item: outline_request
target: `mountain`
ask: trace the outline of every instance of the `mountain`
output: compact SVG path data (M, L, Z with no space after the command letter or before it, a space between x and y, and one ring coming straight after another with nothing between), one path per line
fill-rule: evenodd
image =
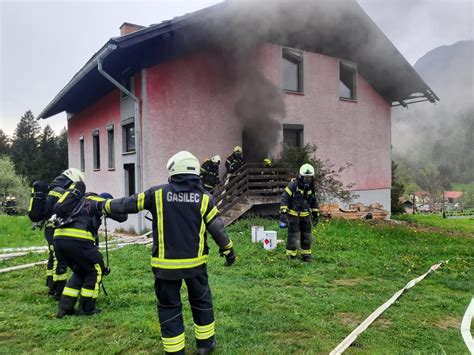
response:
M428 52L415 63L414 67L431 88L440 98L440 102L433 104L427 102L409 105L408 109L394 108L392 112L392 137L394 157L407 163L415 170L429 163L437 167L440 171L444 171L447 178L453 182L457 181L470 182L474 180L474 41L461 41L451 45L440 46Z

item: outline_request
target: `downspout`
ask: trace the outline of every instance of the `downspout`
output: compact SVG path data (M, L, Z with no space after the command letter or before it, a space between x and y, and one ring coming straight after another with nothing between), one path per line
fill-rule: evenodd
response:
M121 91L127 95L134 100L134 118L135 140L136 163L135 176L137 192L142 192L142 176L141 169L142 171L141 160L141 133L140 120L139 99L135 95L122 85L103 69L102 64L103 59L112 51L118 47L115 45L109 45L110 51L103 56L99 56L97 59L97 68L99 73L103 76ZM138 234L143 230L143 217L141 211L138 216Z

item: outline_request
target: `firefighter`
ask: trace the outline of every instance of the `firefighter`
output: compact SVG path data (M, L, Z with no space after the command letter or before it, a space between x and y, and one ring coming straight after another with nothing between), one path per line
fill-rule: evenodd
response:
M46 285L48 288L48 295L59 301L63 290L66 284L67 274L66 275L67 265L58 265L58 259L57 259L54 247L54 223L51 219L53 212L53 208L56 203L62 196L66 189L73 183L84 181L84 176L82 172L74 168L70 168L65 171L54 179L52 183L46 199L45 226L44 235L48 245L49 254L46 273Z
M240 174L240 170L243 166L244 165L244 161L242 152L242 148L240 146L236 146L235 148L234 146L233 152L227 159L225 163L225 165L227 172L227 177L229 180L229 182L234 178Z
M86 188L84 182L80 181L70 186L54 206L53 211L58 219L57 225L54 234L54 243L58 262L71 268L73 273L62 293L58 306L57 319L75 313L75 305L80 295L79 310L78 315L90 315L101 312L96 303L102 278L111 272L104 264L103 258L96 245L96 240L101 221L104 199L94 194L85 194ZM107 214L112 218L120 222L126 221L127 216L118 214Z
M216 155L209 159L205 160L202 165L200 171L201 180L204 187L208 192L212 193L213 189L219 184L219 168L221 160L220 155Z
M314 184L314 168L309 164L305 164L300 167L298 175L296 179L292 179L284 191L281 198L280 213L280 222L288 225L288 235L286 249L286 254L290 260L297 258L297 244L300 239L301 253L301 257L304 262L311 262L312 228L311 215L313 218L313 222L317 225L319 213Z
M166 353L184 354L185 336L180 291L183 279L187 286L188 296L194 322L194 333L199 354L208 354L216 345L214 316L211 292L209 287L207 270L208 250L206 229L219 247L220 256L225 256L225 266L231 266L236 260L233 250L233 245L226 232L213 198L203 187L199 178L200 167L198 159L187 151L180 151L170 158L167 164L169 176L169 184L152 187L144 192L120 199L108 200L105 204L105 212L136 213L142 210L149 210L153 216L153 245L151 263L155 281L155 292L158 302L158 315L161 327L162 342Z

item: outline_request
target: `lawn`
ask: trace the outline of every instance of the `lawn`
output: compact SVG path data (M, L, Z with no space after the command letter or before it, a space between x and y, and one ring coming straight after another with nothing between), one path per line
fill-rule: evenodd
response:
M303 354L328 353L374 310L412 279L427 271L433 263L450 259L448 263L406 293L361 335L347 353L405 354L426 353L469 354L459 332L460 322L474 290L474 239L461 236L445 236L442 230L418 230L412 226L382 223L335 221L320 224L315 230L314 261L310 264L285 259L283 243L274 251L267 252L259 245L251 243L250 227L257 224L275 230L277 225L274 220L242 220L228 228L239 258L234 267L225 268L212 241L209 271L214 300L218 345L215 354ZM49 353L54 352L77 353L160 353L162 349L153 290L153 279L149 265L149 248L142 246L130 246L111 253L112 274L105 281L109 297L101 294L98 300L103 313L88 318L75 316L55 320L56 303L45 296L43 266L0 275L1 292L0 297L0 353ZM183 292L184 312L188 351L195 351L190 310ZM279 237L283 239L285 232L280 230ZM40 255L30 256L40 261ZM26 227L23 233L31 233Z
M394 220L395 219L408 222L410 225L419 227L423 226L428 227L434 227L433 231L441 231L446 232L452 234L462 234L474 237L474 219L469 217L461 218L449 218L443 219L441 214L414 214L416 215L408 214L398 216L394 216Z

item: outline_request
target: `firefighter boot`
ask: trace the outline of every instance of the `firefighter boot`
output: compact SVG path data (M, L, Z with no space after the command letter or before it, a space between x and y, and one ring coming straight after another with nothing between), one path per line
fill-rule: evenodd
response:
M301 257L303 262L311 262L312 258L312 255L310 254L302 254Z
M54 292L53 297L54 299L59 301L61 298L64 288L66 285L66 280L58 280L60 281L55 281L53 284L53 288Z
M46 285L48 288L48 294L49 296L53 296L55 292L54 289L54 287L53 276L50 275L46 277Z
M208 354L212 352L216 346L216 342L215 337L214 335L211 339L206 339L205 343L207 344L202 344L202 340L200 345L199 343L197 349L197 354L199 355L203 355Z
M101 311L101 309L97 308L96 305L96 300L95 298L85 297L81 297L79 305L79 310L78 314L81 315L87 315L87 316L102 312Z
M63 295L60 299L58 310L56 317L58 318L62 318L67 315L73 315L75 312L74 307L78 297L74 297Z

